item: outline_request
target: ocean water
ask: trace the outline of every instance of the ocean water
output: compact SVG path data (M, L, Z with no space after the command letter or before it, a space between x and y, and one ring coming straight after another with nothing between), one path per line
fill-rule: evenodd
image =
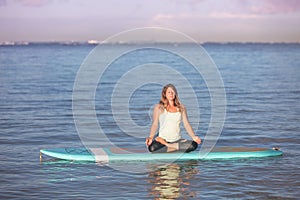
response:
M202 45L217 66L223 80L227 99L226 116L223 129L217 144L221 146L280 147L284 156L259 159L248 159L213 161L190 161L167 163L159 162L134 163L135 167L148 168L148 173L130 173L97 163L63 161L47 158L43 163L39 162L39 150L44 148L65 147L82 147L82 137L78 134L73 117L72 102L73 89L76 76L81 65L95 46L83 44L70 45L62 44L39 44L0 46L0 180L0 199L13 199L298 199L300 194L300 163L299 159L300 127L300 44L244 44L236 43L222 44L214 43ZM141 64L140 60L155 60L155 63L175 66L178 70L183 69L183 75L195 85L196 92L200 97L200 108L201 117L197 131L202 140L208 128L211 115L211 105L209 92L203 80L195 78L195 73L186 69L175 60L162 52L159 58L148 52L139 52L126 60L119 59L119 68L107 72L102 84L98 84L95 96L97 118L108 138L114 145L124 147L131 146L145 148L144 139L148 134L149 130L140 133L140 138L123 133L111 116L110 96L115 82L126 72L128 66ZM150 123L149 108L159 100L161 85L149 84L139 88L133 93L129 103L131 117L137 125L146 126ZM187 44L176 47L184 51L195 52L196 50ZM108 52L122 47L122 45L107 45ZM131 167L132 163L121 162L122 167Z

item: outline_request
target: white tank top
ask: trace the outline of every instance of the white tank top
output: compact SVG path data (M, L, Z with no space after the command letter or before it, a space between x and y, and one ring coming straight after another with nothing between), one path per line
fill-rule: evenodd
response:
M165 108L164 111L159 117L159 122L160 126L159 133L159 137L161 137L167 141L168 142L174 142L180 139L181 139L180 128L181 116L181 112L168 112Z

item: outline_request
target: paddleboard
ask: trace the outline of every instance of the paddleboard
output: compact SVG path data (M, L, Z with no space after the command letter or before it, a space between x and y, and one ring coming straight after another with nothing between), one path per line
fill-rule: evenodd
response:
M89 148L91 149L83 148L64 148L44 149L40 150L40 158L42 162L42 155L46 155L52 157L65 160L82 161L104 162L117 161L140 161L163 160L204 160L223 159L246 158L255 158L275 156L279 156L283 154L283 152L277 149L258 148L242 147L216 147L211 150L208 154L204 155L199 153L199 151L195 151L188 153L182 153L178 152L174 153L151 153L144 149L140 149L120 148L115 147L111 148Z

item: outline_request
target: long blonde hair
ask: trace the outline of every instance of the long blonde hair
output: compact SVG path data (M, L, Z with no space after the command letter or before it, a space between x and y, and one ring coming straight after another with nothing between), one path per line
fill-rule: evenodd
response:
M174 105L174 106L178 108L181 113L182 109L182 106L179 99L176 87L172 84L168 84L164 86L161 93L161 98L159 104L162 105L166 110L169 104L169 102L166 97L166 92L168 88L170 88L175 92Z

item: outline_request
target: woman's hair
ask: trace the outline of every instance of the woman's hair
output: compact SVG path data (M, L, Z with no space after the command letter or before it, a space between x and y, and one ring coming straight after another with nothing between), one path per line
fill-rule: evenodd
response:
M161 97L159 104L161 104L166 109L169 104L169 103L166 97L166 92L168 88L170 88L175 92L174 105L175 106L180 109L179 110L180 112L182 111L182 107L178 96L177 90L173 84L168 84L164 86L162 90Z

